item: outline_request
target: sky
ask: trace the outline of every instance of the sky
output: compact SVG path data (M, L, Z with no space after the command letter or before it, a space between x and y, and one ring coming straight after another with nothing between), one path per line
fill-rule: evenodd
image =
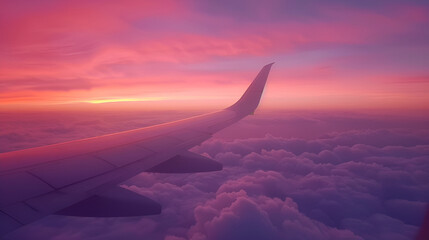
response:
M97 136L168 122L224 108L236 102L264 64L274 62L259 108L254 114L217 133L210 139L189 150L223 163L223 170L209 173L177 174L141 173L120 186L153 199L162 205L161 215L126 218L83 218L52 215L17 230L4 239L37 239L74 240L80 239L223 240L259 239L278 240L334 239L361 240L414 240L424 219L429 223L429 29L429 2L406 0L317 0L216 1L60 0L0 0L0 153Z
M0 110L91 109L107 108L116 109L218 109L232 104L241 94L263 65L275 61L262 105L266 109L325 109L420 110L429 108L429 71L429 4L425 1L368 1L304 1L190 1L139 1L135 0L113 1L48 1L0 0Z

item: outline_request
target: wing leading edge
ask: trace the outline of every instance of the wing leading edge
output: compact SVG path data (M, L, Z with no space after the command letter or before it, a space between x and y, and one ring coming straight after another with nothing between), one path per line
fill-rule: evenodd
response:
M263 67L241 98L233 105L223 110L178 121L97 137L4 153L0 153L0 236L48 215L56 213L66 215L98 217L107 217L155 214L160 212L160 205L144 197L140 198L133 193L128 194L124 193L125 189L118 189L117 185L126 180L144 171L170 173L216 171L222 169L222 165L208 158L191 153L186 151L209 138L216 132L238 121L249 114L253 114L259 103L272 65L272 63ZM130 202L137 209L135 214L129 206ZM90 207L96 204L98 208ZM110 209L107 213L104 209Z

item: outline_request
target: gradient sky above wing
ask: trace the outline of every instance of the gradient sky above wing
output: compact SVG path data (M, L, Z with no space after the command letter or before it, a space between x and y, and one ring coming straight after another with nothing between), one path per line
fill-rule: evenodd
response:
M275 61L263 106L267 108L300 109L421 109L429 107L429 28L429 4L419 1L323 1L267 1L123 1L0 1L0 109L71 108L80 108L99 103L122 107L127 103L145 108L180 108L225 107L234 102L263 65Z

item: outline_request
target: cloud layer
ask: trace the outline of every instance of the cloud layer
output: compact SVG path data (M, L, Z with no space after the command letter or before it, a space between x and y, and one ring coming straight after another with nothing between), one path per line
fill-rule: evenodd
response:
M268 135L261 137L229 140L218 137L207 141L191 151L208 156L224 164L224 170L220 172L176 175L143 173L124 183L123 187L151 198L161 203L163 207L162 215L139 218L99 219L52 216L17 231L11 237L22 239L115 239L119 238L136 239L146 238L171 240L236 239L413 239L422 221L429 199L429 138L428 132L415 126L407 129L379 128L363 130L356 126L365 126L369 120L368 116L358 115L354 118L343 115L330 115L322 117L312 114L313 123L330 119L336 123L342 122L354 126L354 130L344 130L305 139ZM242 123L248 127L255 120L259 126L266 126L281 122L301 126L309 121L309 115L291 118L250 118ZM81 124L101 127L107 123L80 120ZM71 134L54 129L58 136ZM392 126L392 122L385 121L387 126ZM280 133L273 130L272 134Z

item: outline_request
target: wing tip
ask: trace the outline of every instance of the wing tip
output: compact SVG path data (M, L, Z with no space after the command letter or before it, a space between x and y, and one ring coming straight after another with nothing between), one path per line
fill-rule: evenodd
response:
M253 113L256 109L259 104L260 99L266 83L271 67L275 62L273 62L264 66L260 71L256 77L252 82L246 91L237 102L228 108L228 110L232 110L243 115L248 115Z

